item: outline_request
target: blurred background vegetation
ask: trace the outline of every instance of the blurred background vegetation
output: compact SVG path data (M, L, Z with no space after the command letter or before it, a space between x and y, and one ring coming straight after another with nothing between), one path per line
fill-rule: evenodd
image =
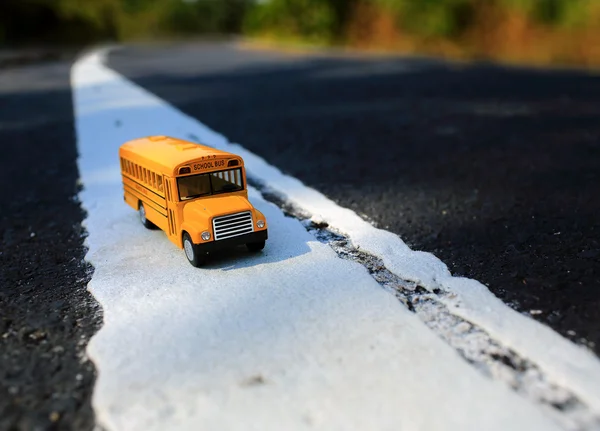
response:
M5 46L82 44L107 41L124 41L212 35L241 34L268 41L348 46L364 49L434 54L457 58L480 58L544 64L556 63L595 66L600 65L600 0L0 0L0 44Z

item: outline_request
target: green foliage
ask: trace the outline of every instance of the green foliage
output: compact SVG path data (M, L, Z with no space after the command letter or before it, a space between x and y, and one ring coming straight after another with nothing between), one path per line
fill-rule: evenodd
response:
M134 36L147 35L150 29L152 35L174 35L197 34L234 33L240 31L244 13L249 3L245 0L197 0L193 1L173 0L155 0L151 2L138 0L128 0L125 4L125 19L127 23L124 29L128 35Z
M553 26L572 28L589 24L588 21L588 13L591 8L593 2L598 0L501 0L500 4L506 8L518 10L537 22Z
M323 0L272 0L257 5L251 13L247 20L247 29L253 32L263 32L267 30L279 35L295 35L305 38L332 40L340 37L350 10L357 1ZM450 37L460 34L469 24L473 14L473 0L363 0L363 4L369 2L376 6L386 9L396 15L400 27L410 32L423 36L434 36Z
M534 9L535 17L540 21L550 25L555 25L570 28L574 28L580 26L585 25L587 20L587 13L590 8L592 0L572 0L567 2L560 0L545 0L539 2L536 8Z
M534 21L554 26L572 27L585 25L587 20L586 14L589 9L591 2L600 0L362 0L362 3L369 3L388 11L396 16L399 28L412 34L424 37L432 37L452 38L459 36L473 25L476 10L484 4L497 6L498 10L516 11L527 16ZM246 20L246 29L252 33L261 33L268 32L282 36L298 36L305 39L328 40L336 39L340 36L349 13L356 1L326 0L267 0L258 3L251 11Z
M462 33L470 24L473 16L474 6L474 0L376 0L376 2L392 11L396 14L399 24L402 29L407 30L411 33L427 37L453 37Z
M320 41L330 41L335 37L335 32L339 25L336 15L335 2L326 0L272 0L257 4L251 9L246 21L246 30L251 33L267 31L283 37L298 36L309 40Z

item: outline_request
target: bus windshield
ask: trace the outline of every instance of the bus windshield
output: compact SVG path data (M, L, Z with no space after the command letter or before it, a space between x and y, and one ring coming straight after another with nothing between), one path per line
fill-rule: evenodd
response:
M198 197L224 193L234 192L243 190L243 185L241 168L234 169L182 177L177 178L177 181L180 200L188 200Z

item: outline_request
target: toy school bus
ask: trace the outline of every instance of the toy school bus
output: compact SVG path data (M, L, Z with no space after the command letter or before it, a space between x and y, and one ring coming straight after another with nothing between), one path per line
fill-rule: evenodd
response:
M243 160L237 155L190 142L163 136L152 136L125 142L119 150L125 202L139 212L140 221L147 228L161 228L175 245L183 249L187 258L192 265L198 267L204 263L209 252L238 245L245 244L250 251L263 250L267 236L267 226L265 216L251 205L248 198Z

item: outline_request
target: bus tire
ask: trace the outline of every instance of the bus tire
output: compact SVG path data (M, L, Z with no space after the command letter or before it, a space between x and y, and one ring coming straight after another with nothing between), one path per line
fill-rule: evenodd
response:
M248 243L246 245L248 251L253 252L257 252L262 250L265 246L265 241L263 240L264 241L260 241Z
M139 206L138 212L140 220L140 221L145 228L149 229L156 229L156 225L147 219L145 209L142 203L140 201Z
M187 232L183 232L183 246L186 257L191 265L195 267L200 267L204 263L206 259L206 255L199 254L198 248L193 242L190 236Z

